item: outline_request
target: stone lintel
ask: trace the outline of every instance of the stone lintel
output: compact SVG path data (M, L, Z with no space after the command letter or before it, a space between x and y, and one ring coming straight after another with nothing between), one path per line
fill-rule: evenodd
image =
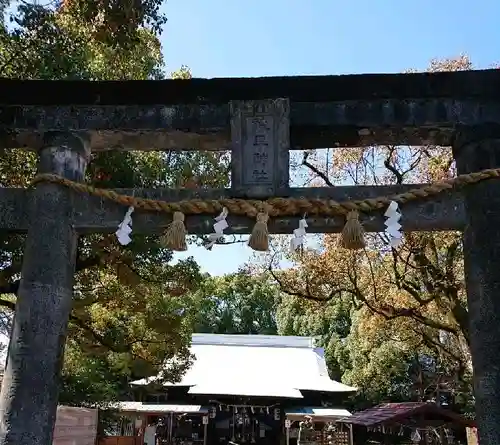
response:
M233 100L250 101L278 98L289 98L291 102L309 102L358 100L362 101L377 98L409 99L422 98L428 99L435 98L479 99L496 100L500 99L500 93L497 86L500 82L500 71L496 69L448 72L428 72L397 74L368 74L313 76L285 76L250 78L178 79L131 81L91 81L77 80L71 81L0 79L1 103L8 105L21 105L20 98L28 98L29 104L42 105L155 105L159 103L168 104L226 104Z
M56 106L34 105L0 105L0 115L2 127L0 131L0 145L9 148L37 149L43 145L43 134L47 131L88 131L93 152L112 149L125 150L207 150L212 151L229 150L231 146L230 123L230 107L227 103L215 105L200 104L182 105L92 105ZM440 145L450 145L454 129L461 126L472 127L500 122L500 100L432 98L395 99L390 98L323 102L290 102L290 149L308 149L341 146L361 146L377 144Z

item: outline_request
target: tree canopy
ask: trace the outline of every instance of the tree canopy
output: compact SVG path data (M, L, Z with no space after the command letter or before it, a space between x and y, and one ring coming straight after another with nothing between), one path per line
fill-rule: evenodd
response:
M461 233L414 233L405 235L403 245L397 249L388 248L388 238L383 234L368 235L368 247L363 251L347 251L341 248L335 235L323 236L301 254L280 253L295 264L285 271L269 268L284 295L278 314L280 333L319 335L325 347L330 369L337 377L361 389L359 396L373 403L382 399L403 400L419 400L436 399L460 405L464 410L471 401L471 364L469 348L468 315L463 273L463 252ZM366 147L306 151L296 155L296 177L304 177L311 185L332 186L343 184L378 185L433 182L455 176L455 167L449 147L370 146ZM457 58L431 61L429 71L465 70L474 68L469 58L461 56Z
M405 236L403 247L391 251L383 234L369 236L369 246L364 252L348 252L339 248L336 236L324 236L301 254L282 252L295 266L285 270L245 270L223 277L207 277L192 258L174 263L172 253L159 245L157 236L134 235L131 245L118 247L113 235L84 235L79 239L74 302L65 357L61 402L72 404L106 402L126 394L130 380L156 373L174 354L179 359L164 375L170 380L178 379L190 363L188 345L191 332L300 335L315 335L324 349L331 376L360 388L357 407L384 400L420 400L435 397L466 407L470 399L470 362L467 306L463 278L461 234L455 233L418 233ZM27 79L160 79L166 76L158 35L167 17L160 12L161 0L67 0L53 4L20 2L0 25L0 76ZM341 183L370 184L395 184L436 181L456 174L449 148L431 146L417 147L377 146L370 147L299 152L294 171L313 185L334 186ZM93 154L87 172L87 182L105 188L163 187L224 187L229 185L229 157L227 153L188 152L107 152ZM18 291L24 243L24 236L0 233L0 330L8 334ZM3 187L28 185L35 174L35 155L24 150L0 150L0 183ZM473 68L466 56L432 63L429 70L453 70ZM189 68L181 67L172 77L190 78ZM0 6L5 11L10 2L2 1Z
M193 306L196 310L193 327L195 332L205 333L252 334L277 335L278 331L276 319L276 311L279 304L280 295L277 287L267 276L253 275L246 270L240 270L239 272L220 277L210 277L193 294Z
M175 354L177 364L167 369L166 378L177 380L190 362L188 346L192 329L191 319L184 317L186 307L184 295L197 289L205 279L198 266L192 259L172 263L172 252L161 247L156 236L134 235L133 242L125 247L117 245L114 235L83 235L79 239L74 301L66 350L61 402L75 404L110 400L127 390L129 380L153 374ZM147 0L132 3L70 0L55 4L19 3L0 28L0 76L27 79L80 79L97 80L158 79L166 77L158 35L165 18L159 11L160 2ZM133 152L111 152L93 153L87 172L87 182L99 187L191 187L202 182L204 187L222 187L228 184L228 158L225 153ZM24 236L2 233L0 237L0 307L3 333L8 334L15 306L23 254ZM26 151L5 149L0 152L0 177L2 186L27 186L36 173L36 155ZM191 77L187 67L182 67L173 77Z

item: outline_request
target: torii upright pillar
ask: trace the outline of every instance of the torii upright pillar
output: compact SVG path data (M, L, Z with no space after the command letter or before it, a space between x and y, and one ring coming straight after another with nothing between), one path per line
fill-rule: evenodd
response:
M0 397L0 445L51 445L57 410L60 375L69 316L71 311L78 236L73 225L73 196L70 190L59 185L39 182L32 194L30 222L23 259L22 273L6 367ZM80 137L70 133L50 133L45 135L45 143L39 154L38 173L53 173L74 181L82 181L89 158L89 145Z
M466 187L464 191L466 214L466 225L464 231L464 251L465 273L468 302L470 338L474 377L474 392L480 445L500 445L500 184L498 180L490 180ZM459 132L454 141L453 150L459 174L463 174L500 167L500 129L489 128L475 128Z

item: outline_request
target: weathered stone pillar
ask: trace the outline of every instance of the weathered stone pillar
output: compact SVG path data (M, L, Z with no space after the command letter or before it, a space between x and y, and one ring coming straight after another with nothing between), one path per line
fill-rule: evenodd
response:
M472 357L474 372L474 387L480 445L500 445L500 180L493 179L471 186L467 186L464 191L466 214L466 226L464 232L464 246L465 274L468 299L469 320ZM496 128L481 128L460 132L455 139L453 150L459 173L463 174L487 169L500 167L500 130Z
M16 311L0 398L0 445L51 445L58 400L59 383L69 316L71 310L77 242L77 235L73 226L73 194L66 188L55 184L39 183L33 192L30 224L24 253L21 282L17 298ZM83 179L89 156L89 144L80 137L69 133L48 133L45 144L39 155L38 173L54 173L75 181Z

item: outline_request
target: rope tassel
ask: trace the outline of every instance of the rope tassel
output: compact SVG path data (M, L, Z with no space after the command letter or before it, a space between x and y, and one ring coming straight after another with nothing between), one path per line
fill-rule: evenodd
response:
M364 238L364 230L359 220L359 213L356 211L352 211L347 214L346 223L341 233L340 246L346 249L353 250L359 250L364 248L366 244Z
M256 223L253 229L250 237L248 243L249 247L256 251L260 251L264 252L269 250L269 234L267 224L269 217L267 213L258 213L256 219Z
M187 249L186 237L187 233L184 222L185 216L182 212L174 212L172 222L168 225L164 234L160 240L162 245L166 248L170 249L174 251L186 251Z

